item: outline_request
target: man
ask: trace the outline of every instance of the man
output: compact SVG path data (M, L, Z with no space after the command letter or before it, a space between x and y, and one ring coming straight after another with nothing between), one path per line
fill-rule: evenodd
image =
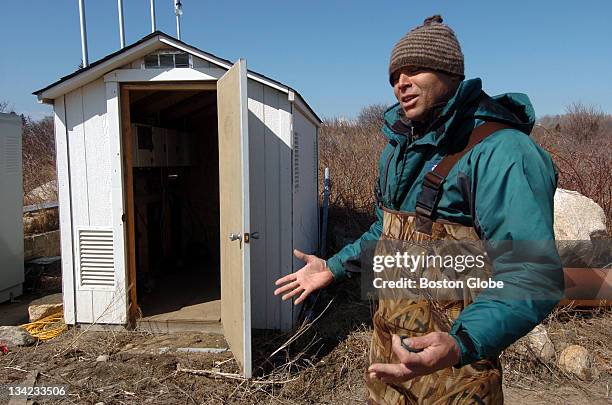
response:
M377 221L357 241L346 246L328 261L296 251L294 255L307 263L302 269L278 280L276 293L299 304L311 293L345 276L344 263L359 258L365 242L391 239L412 243L416 241L452 240L513 241L515 250L494 252L490 254L493 280L505 282L505 293L489 288L472 300L439 304L431 299L380 300L374 320L374 331L366 379L371 403L503 403L498 353L529 331L548 315L560 298L564 287L560 260L555 249L545 244L541 249L527 249L517 255L519 241L535 241L530 245L553 240L553 197L556 186L556 174L551 158L528 137L536 117L527 95L512 93L490 97L483 92L480 79L464 80L464 57L455 34L438 16L433 16L401 38L392 51L388 75L398 102L386 111L383 132L389 141L381 156L379 167Z

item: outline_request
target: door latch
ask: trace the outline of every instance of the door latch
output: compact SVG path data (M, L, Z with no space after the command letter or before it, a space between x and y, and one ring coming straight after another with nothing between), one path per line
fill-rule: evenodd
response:
M250 241L250 239L259 239L259 233L257 232L253 232L251 233L244 233L244 243L249 243Z

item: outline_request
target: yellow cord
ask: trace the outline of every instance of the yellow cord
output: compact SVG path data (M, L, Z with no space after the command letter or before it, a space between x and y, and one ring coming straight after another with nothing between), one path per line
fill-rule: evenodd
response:
M63 319L63 313L62 309L58 309L58 311L39 320L27 324L19 325L31 334L34 337L40 340L46 341L54 338L67 329L67 327Z

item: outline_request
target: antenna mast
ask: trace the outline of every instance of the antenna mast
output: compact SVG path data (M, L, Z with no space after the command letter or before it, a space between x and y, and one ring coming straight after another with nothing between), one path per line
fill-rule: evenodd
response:
M125 39L124 28L123 7L123 1L121 0L117 0L118 14L119 22L119 26L120 46L122 50L125 46Z
M80 26L81 37L82 51L82 66L87 68L88 64L88 60L87 39L86 28L85 15L84 0L79 0L79 4Z
M173 0L175 14L176 16L177 39L181 40L180 31L180 17L183 13L181 0Z
M155 32L156 30L156 26L155 7L155 0L150 0L150 4L151 24L151 32Z

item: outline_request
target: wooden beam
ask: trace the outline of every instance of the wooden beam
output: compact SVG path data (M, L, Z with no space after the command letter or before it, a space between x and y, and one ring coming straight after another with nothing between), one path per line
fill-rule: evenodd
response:
M147 97L142 99L135 103L131 101L131 105L130 109L132 113L150 114L154 114L179 103L183 100L192 96L199 92L196 90L187 90L183 91L156 91Z
M175 104L160 112L160 115L162 119L170 121L183 117L191 115L192 113L201 109L210 107L216 103L216 92L208 92L206 93L199 93L183 100Z
M130 105L130 91L122 85L120 92L123 159L123 166L126 224L127 228L126 232L127 236L126 246L128 273L127 271L128 298L129 302L128 307L128 324L131 328L135 326L139 311L137 300L135 243L134 193L133 184L133 159L131 126Z
M134 103L140 100L149 96L156 91L153 90L149 91L142 90L144 91L135 91L130 94L130 99L131 103Z
M128 90L216 90L216 82L187 82L183 83L175 82L167 82L163 83L159 82L153 82L149 83L138 83L122 84L122 88L126 88Z

